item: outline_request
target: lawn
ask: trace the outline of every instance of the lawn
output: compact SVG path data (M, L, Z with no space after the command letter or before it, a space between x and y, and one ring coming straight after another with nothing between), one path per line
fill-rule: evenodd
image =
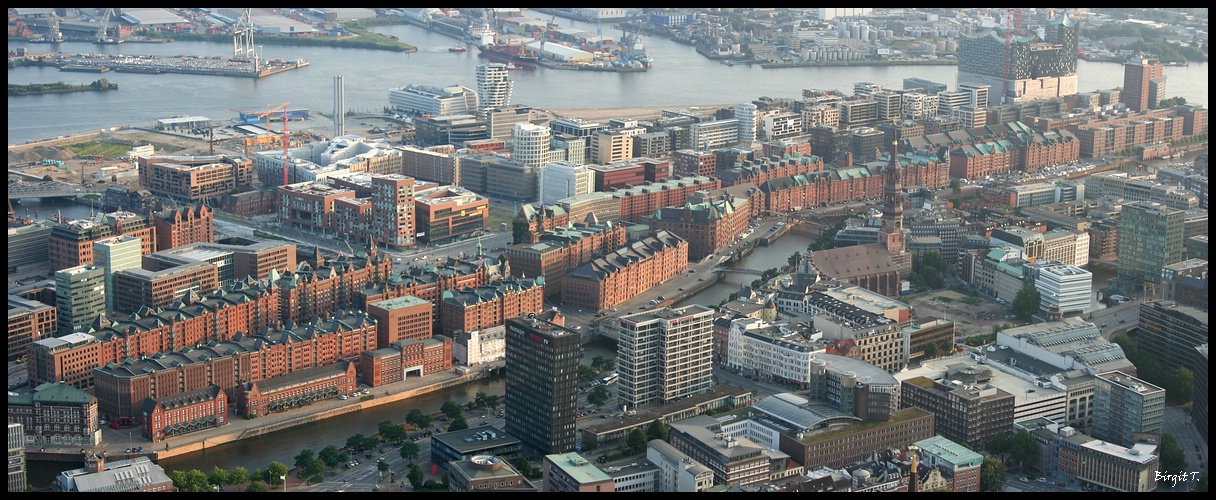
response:
M79 156L98 155L109 158L116 158L124 156L135 145L131 143L123 141L106 142L98 141L88 141L64 146L64 148Z

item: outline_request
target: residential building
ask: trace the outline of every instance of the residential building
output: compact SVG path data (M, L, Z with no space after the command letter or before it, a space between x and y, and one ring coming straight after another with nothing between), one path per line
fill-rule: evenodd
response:
M352 198L357 195L353 190L336 188L313 182L277 186L277 191L279 198L279 222L289 228L321 233L333 232L336 228L335 219L335 201L340 198Z
M156 249L162 251L193 243L209 243L214 241L215 237L213 210L205 204L194 205L158 212L153 212L152 219L157 240Z
M137 161L140 177L140 184L154 194L192 202L205 202L210 199L214 200L236 189L244 189L252 186L253 182L254 169L252 160L240 157L230 157L226 155L212 155L208 156L155 156L139 157Z
M618 401L629 408L652 405L664 405L706 392L712 387L712 375L710 335L714 311L702 305L695 304L676 309L666 308L622 316L616 320L616 335L619 346L616 365L619 376Z
M461 114L477 114L479 107L479 98L477 92L466 87L455 85L444 87L439 87L428 85L407 85L407 86L389 91L389 104L398 111L411 114L437 116Z
M477 66L476 71L477 93L479 100L477 114L480 119L487 119L488 110L503 108L510 104L511 96L514 82L510 81L507 65L502 63L490 63Z
M738 142L739 127L737 118L732 118L707 122L695 123L689 126L690 134L690 145L701 150L709 150L724 147L734 147Z
M513 145L511 152L511 160L521 165L536 168L542 168L549 160L549 153L551 134L551 129L529 123L515 124L512 135Z
M506 393L508 412L506 416L506 430L522 442L529 455L546 455L556 453L568 453L574 450L576 435L575 421L577 409L578 365L582 355L580 336L577 332L534 317L519 317L506 319Z
M454 186L436 186L415 191L414 196L418 240L438 244L446 243L469 237L488 227L489 209L489 200L465 188Z
M416 244L416 224L415 179L400 174L372 175L372 240L393 249L400 249Z
M106 288L104 267L90 264L79 266L55 272L57 320L58 319L57 335L88 331L89 324L97 317L106 313Z
M1164 92L1164 66L1156 59L1140 59L1139 61L1124 63L1124 79L1120 99L1131 111L1144 111L1154 109L1158 101L1157 92L1152 92L1153 80L1161 79L1159 84L1160 90Z

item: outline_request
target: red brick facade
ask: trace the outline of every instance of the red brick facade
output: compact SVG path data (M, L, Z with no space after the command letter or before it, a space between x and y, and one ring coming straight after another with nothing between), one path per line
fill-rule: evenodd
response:
M568 274L562 282L561 291L562 303L568 306L600 312L613 307L643 292L684 272L688 264L688 243L671 233L660 231L654 236L639 241L619 252L591 261Z

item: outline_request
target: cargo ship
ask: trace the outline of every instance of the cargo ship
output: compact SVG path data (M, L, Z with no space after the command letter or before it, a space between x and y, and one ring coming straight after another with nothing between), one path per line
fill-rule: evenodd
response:
M460 53L467 52L467 48L458 46L459 47L452 47L448 49L449 52Z
M480 53L491 59L502 62L513 63L519 67L530 69L535 69L539 60L539 56L522 45L490 44L484 44L478 46Z

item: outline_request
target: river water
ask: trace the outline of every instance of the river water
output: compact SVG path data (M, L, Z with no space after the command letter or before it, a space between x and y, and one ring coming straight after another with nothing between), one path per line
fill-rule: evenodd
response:
M118 91L8 96L9 144L127 124L150 125L158 119L181 115L199 115L222 121L236 116L234 109L262 110L285 103L328 114L333 113L333 76L344 75L346 108L359 111L378 111L388 105L388 90L410 84L443 86L458 85L475 88L475 67L488 61L474 49L463 53L447 52L457 41L410 25L376 27L420 49L409 54L374 50L315 47L262 46L263 58L308 59L309 67L258 79L173 74L91 73L62 72L52 67L23 67L8 69L9 84L54 83L86 84L103 77L120 85ZM869 66L765 69L746 65L725 66L699 55L692 47L654 36L642 37L648 54L655 59L655 67L644 73L622 73L536 69L511 72L515 85L511 102L547 109L665 106L680 107L749 102L762 96L798 98L804 88L836 89L851 95L853 82L866 82L901 87L903 78L916 77L956 86L956 66ZM231 56L232 43L184 42L100 46L90 43L60 43L59 52L76 53ZM1192 103L1207 105L1207 64L1192 64L1187 67L1165 67L1168 96L1183 96ZM1079 90L1089 91L1122 87L1123 69L1120 64L1082 61L1078 63ZM53 45L9 41L9 51L22 48L35 52L52 51ZM560 19L560 25L596 32L596 25ZM604 25L604 35L620 35Z

